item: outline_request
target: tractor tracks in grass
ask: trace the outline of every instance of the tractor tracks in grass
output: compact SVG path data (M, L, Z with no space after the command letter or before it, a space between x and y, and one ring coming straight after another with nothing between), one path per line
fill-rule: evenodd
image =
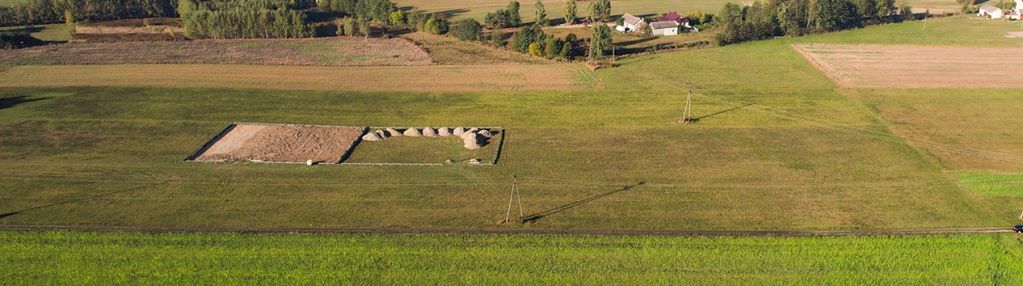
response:
M820 230L798 231L772 230L633 230L595 229L558 229L502 228L461 229L455 228L229 228L207 227L138 227L116 226L69 226L47 225L1 225L0 231L71 231L94 232L131 232L154 233L225 233L248 234L372 234L389 235L422 234L475 235L586 235L599 236L603 235L626 236L716 236L763 237L827 237L850 236L904 236L1010 233L1014 231L1009 227L939 228L927 229L887 229L865 230Z

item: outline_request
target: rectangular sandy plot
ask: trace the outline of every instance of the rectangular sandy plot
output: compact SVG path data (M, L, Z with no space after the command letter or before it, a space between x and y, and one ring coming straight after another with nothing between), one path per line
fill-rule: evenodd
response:
M934 46L806 44L792 46L798 51L840 85L846 87L889 87L912 88L1014 88L1023 87L1023 48L946 47Z
M339 126L299 125L245 124L232 124L217 138L200 150L193 159L197 161L247 161L297 163L303 163L310 159L315 162L338 163L353 145L364 131L364 127Z

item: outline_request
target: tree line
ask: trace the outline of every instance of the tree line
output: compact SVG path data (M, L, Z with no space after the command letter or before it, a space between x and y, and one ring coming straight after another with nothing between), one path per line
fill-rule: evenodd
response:
M716 18L723 30L716 36L719 44L724 45L785 35L799 36L808 33L831 31L860 27L867 24L901 21L912 16L911 8L903 3L898 8L893 0L779 0L775 1L758 1L749 6L742 7L733 3L726 4Z
M10 7L0 7L0 26L44 24L64 22L66 17L77 21L84 20L107 20L154 17L177 17L177 12L178 0L28 0Z
M296 38L312 36L312 31L306 20L306 13L301 10L311 6L311 2L300 0L236 0L230 1L212 0L181 0L178 9L187 38L210 38L217 39L240 38Z

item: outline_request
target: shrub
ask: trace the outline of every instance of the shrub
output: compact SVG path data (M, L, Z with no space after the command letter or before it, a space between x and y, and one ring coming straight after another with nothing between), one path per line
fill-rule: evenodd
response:
M573 54L573 42L565 41L567 42L564 42L562 47L559 52L559 57L567 60L572 58Z
M503 9L492 12L487 13L484 18L484 22L487 26L489 28L495 29L511 27L514 26L511 21L510 15L508 11Z
M533 42L528 45L528 52L530 55L537 56L543 56L543 48L541 44L537 42Z
M548 37L544 43L544 49L543 53L546 58L555 58L559 56L561 49L563 45L563 41L555 37Z
M482 27L480 23L473 19L466 19L457 23L452 31L455 37L461 40L467 40L476 41L480 39L480 35L482 31Z

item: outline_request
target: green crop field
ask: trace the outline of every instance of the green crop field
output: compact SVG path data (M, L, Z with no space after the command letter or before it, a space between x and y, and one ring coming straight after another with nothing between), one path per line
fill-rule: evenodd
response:
M11 284L361 284L418 284L424 281L440 284L513 284L518 285L549 284L696 284L761 285L765 284L838 285L1018 285L1023 282L1023 242L1013 235L982 235L891 237L834 237L766 238L742 237L524 236L490 235L315 235L87 233L63 232L0 232L0 260L6 271L0 272L0 279Z

